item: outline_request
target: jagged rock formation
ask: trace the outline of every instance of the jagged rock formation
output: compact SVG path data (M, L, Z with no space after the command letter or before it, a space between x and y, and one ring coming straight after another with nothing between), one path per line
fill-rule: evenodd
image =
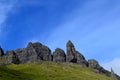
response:
M116 76L112 68L111 69L111 77L116 80L117 80Z
M45 46L38 42L34 43L32 43L30 42L27 46L26 48L20 49L15 50L15 52L18 57L20 61L20 63L32 62L43 61L51 61L52 59L51 50L46 46Z
M89 60L88 61L88 67L93 69L97 72L100 73L104 73L108 75L109 76L110 76L110 72L109 72L99 65L99 64L95 59L91 59Z
M66 62L66 55L64 51L62 49L58 48L54 51L56 52L53 52L53 62Z
M93 59L86 61L85 57L79 52L76 50L72 42L69 40L66 45L66 53L67 51L66 55L65 53L62 49L58 48L52 53L54 54L52 54L50 49L46 46L41 44L41 43L38 42L34 43L30 42L27 46L26 48L19 49L12 51L7 51L4 55L4 52L2 48L0 46L0 56L1 62L2 60L4 64L20 64L30 62L48 61L59 62L70 62L80 64L87 67L92 68L94 71L95 69L95 72L104 74L110 77L111 77L112 72L110 72L106 70L102 67L101 67L97 61ZM114 77L115 75L116 79L120 80L120 77L119 76L115 74Z
M75 50L75 48L72 42L69 40L66 45L67 51L66 58L66 62L70 62L77 63L87 66L87 61L86 61L84 56L82 54Z
M115 80L117 80L117 79L120 80L120 77L117 75L116 74L115 75L113 71L112 72L110 72L104 69L102 66L99 65L99 63L95 59L90 59L90 60L88 60L88 67L91 68L95 70L95 72L104 74L107 76L114 78ZM113 76L115 76L113 77ZM117 77L117 78L116 77ZM116 78L116 79L115 78Z

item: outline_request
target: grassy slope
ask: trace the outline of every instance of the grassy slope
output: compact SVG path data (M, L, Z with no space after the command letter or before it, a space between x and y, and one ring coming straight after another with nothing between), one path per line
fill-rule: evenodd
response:
M84 68L79 65L70 63L63 63L65 64L60 63L46 62L41 62L39 63L32 63L17 65L11 65L4 68L0 67L0 80L114 80L112 79L111 79L105 76L94 72L90 69L88 68Z

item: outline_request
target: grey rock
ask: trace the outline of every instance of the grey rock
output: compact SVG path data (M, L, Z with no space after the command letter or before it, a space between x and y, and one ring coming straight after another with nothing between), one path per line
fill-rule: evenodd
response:
M0 66L2 64L18 64L30 62L48 61L59 62L69 62L81 64L81 65L86 66L94 70L95 72L103 74L110 77L114 77L115 75L116 79L116 80L120 80L120 77L116 74L114 74L112 70L112 72L110 72L106 70L102 67L99 64L96 60L92 59L87 62L85 58L81 53L76 50L73 43L69 40L66 45L67 50L66 53L67 51L66 55L65 53L62 49L58 48L53 52L53 56L51 53L51 50L46 46L41 44L41 43L38 42L34 43L30 42L27 46L26 48L23 48L12 51L7 51L5 55L4 52L2 48L0 46L0 58L2 62L0 62Z
M66 45L67 50L66 61L68 62L72 62L77 63L76 52L76 51L72 42L69 40Z
M33 43L31 42L29 42L26 48L19 49L15 50L15 52L17 55L20 61L20 63L34 62L37 61L37 53L33 46Z
M93 69L99 73L103 74L109 77L111 77L111 72L110 72L106 70L102 67L100 66L98 62L94 59L90 59L89 61L88 59L88 67ZM119 77L120 76L116 77L119 78ZM117 76L117 75L116 74L116 76Z
M66 45L67 49L66 61L69 62L77 63L87 66L87 60L86 62L85 58L80 52L76 51L74 46L72 42L69 40Z
M3 50L0 45L0 58L4 55L4 51Z
M88 66L89 68L98 69L100 66L98 62L94 59L90 59L89 61L88 59Z
M88 61L88 67L94 69L98 70L100 74L101 73L107 73L105 69L99 65L98 61L94 60L96 59L91 59L89 60Z
M34 62L35 62L37 58L37 54L34 49L30 48L22 48L24 49L19 49L15 50L15 52L17 55L19 59L20 63Z
M14 63L15 64L19 64L19 59L15 52L13 51L7 51L5 55L2 57L2 61L4 61L4 64L10 64Z
M42 43L37 42L33 44L33 48L34 48L37 54L37 60L44 61L51 61L52 60L52 56L51 51L47 46L40 44Z
M112 68L111 69L111 77L115 79L116 79L116 76Z
M77 57L77 63L82 64L84 66L88 66L88 63L85 58L80 52L76 51Z
M44 61L51 61L52 58L51 51L47 46L45 46L38 42L34 43L32 43L30 42L27 46L26 48L20 49L15 50L15 52L17 55L21 63L31 62Z
M115 80L120 80L120 77L116 74L115 74L113 69L111 67L111 78L113 78Z
M56 52L53 52L53 62L66 62L66 57L65 53L62 49L58 48L54 51Z

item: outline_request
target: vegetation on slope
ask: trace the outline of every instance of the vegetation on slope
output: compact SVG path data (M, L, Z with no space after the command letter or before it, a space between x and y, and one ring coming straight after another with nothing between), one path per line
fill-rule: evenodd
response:
M105 76L105 75L100 74L96 73L91 69L84 67L82 67L82 66L78 64L68 63L61 63L45 62L42 62L38 63L31 63L16 65L10 65L6 67L0 67L0 80L114 80L110 78Z

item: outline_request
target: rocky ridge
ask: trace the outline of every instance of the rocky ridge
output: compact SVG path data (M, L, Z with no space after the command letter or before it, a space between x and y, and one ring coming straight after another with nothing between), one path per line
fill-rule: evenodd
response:
M101 66L99 64L96 60L92 59L91 59L87 61L83 55L75 49L74 44L69 40L66 45L66 55L64 51L65 50L59 49L61 48L56 48L54 52L52 53L50 49L46 46L38 42L35 43L29 42L26 48L19 49L10 51L6 51L6 52L5 54L3 50L0 46L0 58L2 62L3 63L0 63L1 64L6 64L4 65L13 64L21 64L31 62L47 61L60 62L67 62L76 63L86 67L88 67L92 69L97 73L105 74L107 76L114 78L116 78L116 80L120 80L120 78L117 74L113 74L113 70L112 73L106 70Z

